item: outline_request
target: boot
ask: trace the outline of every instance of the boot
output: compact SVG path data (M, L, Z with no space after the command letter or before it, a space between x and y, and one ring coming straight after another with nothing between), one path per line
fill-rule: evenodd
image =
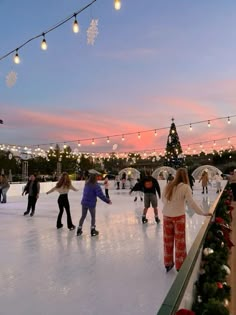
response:
M160 220L158 216L155 216L155 220L157 224L160 223Z
M142 218L142 223L145 224L148 222L148 218L147 220L146 216L143 215Z
M82 232L82 227L78 227L77 232L77 236L78 236L82 235L83 231Z
M93 236L97 236L99 233L100 232L96 230L95 227L93 228L91 228L91 234L92 238Z

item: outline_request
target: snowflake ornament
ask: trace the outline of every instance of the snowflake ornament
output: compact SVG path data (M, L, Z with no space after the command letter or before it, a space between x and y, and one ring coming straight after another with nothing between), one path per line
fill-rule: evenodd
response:
M92 20L89 27L88 26L87 33L87 44L90 45L94 45L95 40L99 33L98 30L98 19L92 19Z
M9 88L13 87L16 83L17 77L17 73L13 71L10 71L6 77L6 84Z

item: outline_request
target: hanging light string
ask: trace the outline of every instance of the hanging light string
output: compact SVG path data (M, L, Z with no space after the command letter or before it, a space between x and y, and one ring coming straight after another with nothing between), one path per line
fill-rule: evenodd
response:
M217 151L230 150L234 150L234 144L230 141L236 138L236 135L228 137L222 138L217 139L191 143L185 144L181 144L182 148L185 148L185 153L182 155L187 155L198 154L209 150L212 152ZM75 152L71 151L70 155L78 155L85 154L90 156L93 155L100 157L103 155L112 155L119 156L133 154L146 154L164 156L166 148L162 147L157 148L137 150L133 150L118 152L113 151L111 154L111 150L107 151L93 152L83 151L79 150L76 154ZM15 146L3 144L0 146L0 150L5 150L20 151L24 151L29 154L35 154L35 155L47 152L48 153L54 149L51 143L50 148L46 150L41 149L39 146L33 150L37 153L33 153L29 147L25 146ZM66 142L63 142L63 149L61 149L61 152L67 148ZM226 144L219 143L223 141L227 141ZM221 149L215 149L218 145ZM224 150L223 145L225 148ZM198 146L196 147L193 146Z
M90 141L90 142L94 147L95 143L95 140L102 139L106 139L106 142L109 143L111 138L121 136L119 135L114 135L112 136L101 137L95 138L90 138L79 140L71 141L57 142L51 143L53 142L43 144L31 145L28 147L25 145L20 145L4 144L0 145L0 150L4 148L19 148L17 149L25 148L28 150L30 150L36 147L35 151L36 150L41 150L40 147L48 146L49 147L50 145L50 149L53 149L53 145L58 145L63 144L65 148L66 144L73 143L77 143L79 149L81 145L81 141ZM229 147L229 143L232 147L231 139L235 138L236 136L229 136L225 138L224 138L209 140L201 142L197 142L189 144L181 144L182 147L186 147L190 148L191 146L200 145L200 147L203 147L203 144L210 143L212 143L212 147L214 148L219 145L217 143L226 139ZM132 152L142 152L156 150L163 150L163 148L157 148L155 149L150 149L134 151L132 149ZM125 139L124 135L131 135L135 134L139 135L140 132L131 132L133 133L122 134L122 136L121 140ZM160 128L158 129L154 129L155 133L153 134L156 135L157 130L166 129L168 128ZM195 124L203 122L208 122L208 120L197 122L192 123ZM225 119L225 117L215 118L214 120ZM185 126L189 124L187 124L183 124L176 127ZM233 117L236 116L236 115L232 116L227 116L227 118ZM147 130L149 131L143 131L145 132L149 132L154 130ZM98 153L102 153L101 150L100 152L96 152ZM80 152L82 152L81 149Z
M47 30L29 39L18 47L12 50L1 57L0 56L0 61L4 59L15 52L18 57L19 48L20 49L32 41L40 37L43 37L45 40L45 35L54 30L58 28L70 20L74 18L88 8L98 0L94 0L88 4L74 13L63 20L59 22Z
M121 138L123 142L124 141L126 136L137 135L137 138L140 139L142 134L147 133L153 132L156 138L158 134L158 131L165 130L169 130L170 126L168 127L164 127L146 130L133 132L118 134L109 135L105 136L97 137L86 138L74 140L70 140L61 142L57 142L43 143L29 146L33 147L46 146L59 144L58 145L66 143L74 143L79 145L77 146L82 146L83 141L84 142L89 142L95 145L95 143L99 140L105 140L109 139L109 143L110 142L112 138ZM198 124L205 123L209 124L209 120L211 122L219 120L223 120L226 119L229 125L229 121L231 122L230 118L236 117L236 115L232 115L230 116L218 117L218 118L203 120L189 123L179 124L181 125L176 125L176 128L185 127L185 126L194 125ZM21 145L24 146L26 145Z

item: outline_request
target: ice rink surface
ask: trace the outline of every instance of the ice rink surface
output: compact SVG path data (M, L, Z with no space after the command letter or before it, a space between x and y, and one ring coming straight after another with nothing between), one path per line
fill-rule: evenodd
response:
M7 315L141 315L155 315L157 312L177 274L173 268L167 275L163 263L163 254L161 201L159 199L159 211L161 223L157 225L154 220L153 210L149 209L147 217L149 221L147 225L142 224L141 219L143 204L140 200L134 203L134 196L129 194L129 189L123 190L116 190L111 183L110 195L113 205L108 205L99 200L97 204L97 228L100 232L99 236L91 238L90 233L90 215L88 215L83 228L83 235L79 237L75 236L76 230L68 231L66 224L66 214L63 215L63 229L56 230L56 220L58 212L57 201L58 193L47 195L42 192L37 204L34 217L23 216L27 202L27 196L8 197L8 204L0 204L0 315ZM187 214L187 244L188 250L203 223L205 218L197 215ZM196 185L193 196L195 200L206 209L210 207L217 196L215 187L209 187L209 194L202 195L200 186ZM70 192L69 197L73 222L77 227L81 211L81 202L82 189L78 192ZM159 182L162 189L165 182Z

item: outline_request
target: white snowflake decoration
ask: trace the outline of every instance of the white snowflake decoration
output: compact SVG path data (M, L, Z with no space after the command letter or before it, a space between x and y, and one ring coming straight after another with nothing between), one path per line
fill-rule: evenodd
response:
M94 45L95 40L99 33L98 30L98 19L92 19L92 20L88 29L87 30L87 44L90 45Z
M13 87L16 83L17 77L17 73L13 71L10 71L6 77L6 84L9 88Z

